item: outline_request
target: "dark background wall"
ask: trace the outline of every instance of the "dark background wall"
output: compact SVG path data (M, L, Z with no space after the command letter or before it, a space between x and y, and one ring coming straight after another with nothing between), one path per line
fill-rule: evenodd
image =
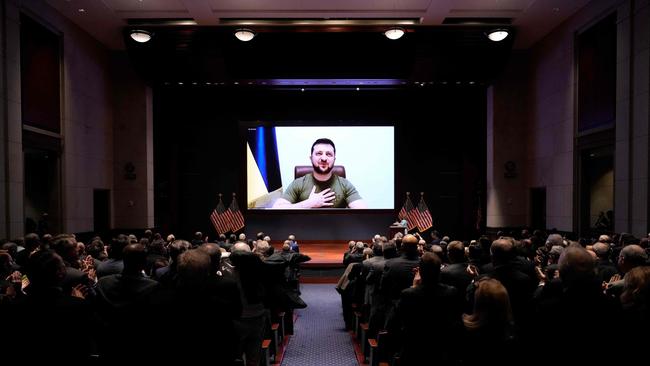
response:
M277 90L246 87L170 85L154 88L155 225L162 230L184 237L199 229L212 237L216 235L209 221L209 214L216 205L218 193L224 193L225 203L229 205L231 192L236 192L246 220L245 232L252 234L260 230L276 238L284 237L291 232L304 240L338 240L365 239L376 233L388 234L388 225L395 221L407 191L411 192L416 206L422 190L434 220L434 228L457 237L469 238L476 234L478 205L484 204L486 120L486 102L485 87L478 85L418 86L387 90ZM382 211L314 212L272 212L248 213L245 209L245 137L240 124L244 121L267 121L279 123L329 125L364 125L395 124L396 179L395 210ZM374 156L369 150L368 160Z

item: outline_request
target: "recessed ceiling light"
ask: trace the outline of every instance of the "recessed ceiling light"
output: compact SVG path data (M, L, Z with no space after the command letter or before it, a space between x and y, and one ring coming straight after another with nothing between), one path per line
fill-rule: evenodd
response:
M255 36L255 32L249 29L245 28L240 28L242 29L237 29L235 32L235 37L241 41L246 42L252 40Z
M79 8L78 11L79 12L83 13L84 11L85 13L85 9L83 8Z
M137 29L135 30L131 30L130 35L131 38L135 41L139 43L145 43L151 40L152 36L152 33L148 31L144 30Z
M487 37L492 41L497 42L501 41L508 37L509 33L510 32L506 29L496 29L487 33Z
M403 28L397 27L392 27L385 31L384 34L387 38L392 40L396 40L400 38L404 35L405 32Z

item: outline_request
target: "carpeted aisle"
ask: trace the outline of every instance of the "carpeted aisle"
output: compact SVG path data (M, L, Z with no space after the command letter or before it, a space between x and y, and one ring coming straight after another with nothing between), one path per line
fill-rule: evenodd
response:
M282 362L282 366L358 366L350 335L346 332L342 314L340 296L335 290L335 284L302 284L301 288L303 300L308 304L307 308L298 311L299 316L294 325L294 334L290 339Z

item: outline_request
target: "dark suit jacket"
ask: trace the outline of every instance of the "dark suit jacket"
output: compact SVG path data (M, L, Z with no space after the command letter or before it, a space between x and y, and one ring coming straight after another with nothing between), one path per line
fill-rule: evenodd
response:
M4 314L0 342L3 351L2 364L11 365L28 364L35 362L43 364L48 363L72 365L89 363L90 355L97 353L96 334L101 327L99 322L88 302L65 294L61 288L53 287L39 290L32 289L28 295L17 298L13 303L3 304L0 308L0 313Z
M159 287L159 283L140 274L115 274L100 278L96 287L97 294L95 303L98 313L105 325L105 332L100 333L103 337L100 344L103 357L110 360L118 360L131 352L140 353L140 340L141 334L146 328L143 322L144 316L148 309L146 305L149 295Z
M459 341L461 326L461 308L458 303L458 297L456 289L444 284L422 285L411 287L402 291L397 307L397 316L402 326L401 332L396 339L402 340L402 352L399 364L406 366L411 365L444 365L450 363L456 352L455 348Z
M412 255L402 254L401 256L387 260L385 263L380 285L381 290L385 293L390 300L398 300L401 294L401 291L411 286L413 281L414 275L413 269L419 265L419 257L416 255Z
M440 276L440 282L454 287L458 292L459 296L464 297L465 292L468 286L473 279L471 275L467 273L466 269L467 267L467 263L456 263L445 266L441 271Z
M563 360L572 364L597 365L607 365L620 364L627 354L639 352L631 350L625 351L619 347L600 349L594 349L594 341L598 339L605 339L620 336L621 316L621 309L618 301L603 294L600 283L595 278L589 283L583 283L568 287L559 281L550 286L546 284L536 305L535 330L533 344L539 344L559 336L571 342L566 345L563 351ZM557 355L552 352L539 352L538 356L540 364L557 363Z
M609 282L612 276L618 273L618 270L615 264L610 261L597 260L597 278L599 282Z
M509 264L496 266L492 272L484 276L496 279L501 282L508 292L515 321L518 326L522 326L530 320L531 310L531 303L534 292L537 287L537 283L536 279L532 279L522 272L515 269ZM473 285L468 287L467 299L469 308L473 308L475 286Z

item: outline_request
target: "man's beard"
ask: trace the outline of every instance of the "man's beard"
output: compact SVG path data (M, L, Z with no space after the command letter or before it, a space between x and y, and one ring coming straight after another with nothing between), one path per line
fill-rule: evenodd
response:
M325 170L322 169L319 164L316 164L312 163L312 164L314 171L320 174L328 174L332 171L333 167L333 165L329 165Z

